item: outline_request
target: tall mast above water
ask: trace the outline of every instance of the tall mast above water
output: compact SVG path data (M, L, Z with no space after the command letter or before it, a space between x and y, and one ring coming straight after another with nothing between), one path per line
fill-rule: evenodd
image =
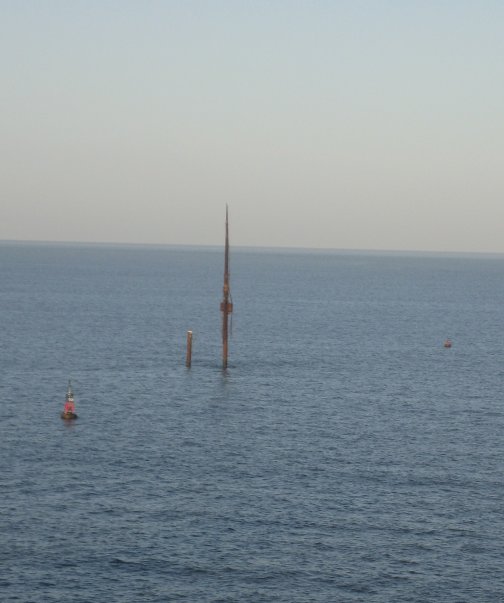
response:
M233 305L231 299L229 277L229 238L228 215L228 207L226 204L225 240L225 251L224 274L223 297L220 308L223 316L222 325L222 341L223 345L222 352L223 369L226 369L228 365L228 348L229 314L231 314L233 310Z

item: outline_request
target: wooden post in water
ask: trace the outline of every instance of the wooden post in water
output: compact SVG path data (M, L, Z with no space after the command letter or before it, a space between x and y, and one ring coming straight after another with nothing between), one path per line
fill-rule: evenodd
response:
M223 316L222 327L222 340L223 346L222 353L223 369L226 369L228 365L228 336L229 314L231 314L233 310L233 305L231 299L229 279L229 240L228 217L228 208L226 204L225 242L225 253L224 274L223 297L220 307Z
M192 331L187 331L187 341L186 362L186 367L191 367L192 353Z

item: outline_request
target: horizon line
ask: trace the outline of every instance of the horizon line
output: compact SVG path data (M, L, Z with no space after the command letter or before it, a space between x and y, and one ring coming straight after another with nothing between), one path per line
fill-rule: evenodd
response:
M485 255L500 256L504 255L504 251L473 251L422 249L400 249L354 248L318 247L275 245L231 245L234 250L306 252L360 254L399 254L416 255L420 254L431 255ZM72 246L86 246L123 247L164 247L212 249L220 250L223 246L218 244L166 243L123 242L117 241L79 241L39 239L0 239L0 244Z

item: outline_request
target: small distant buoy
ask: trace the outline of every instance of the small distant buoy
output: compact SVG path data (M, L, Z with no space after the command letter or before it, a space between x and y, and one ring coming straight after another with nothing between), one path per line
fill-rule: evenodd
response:
M75 408L74 397L72 388L71 384L71 380L69 380L68 385L65 402L64 408L60 415L62 420L74 420L78 418L77 414L75 412Z
M451 348L452 346L452 341L450 339L446 339L444 343L444 347L447 348Z

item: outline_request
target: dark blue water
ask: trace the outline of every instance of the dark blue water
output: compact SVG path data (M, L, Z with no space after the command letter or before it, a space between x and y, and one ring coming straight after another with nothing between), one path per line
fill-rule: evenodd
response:
M232 289L235 307L229 371L220 370L220 312L223 258L220 250L126 247L45 246L4 244L0 246L0 600L7 602L251 602L491 602L504 600L504 364L504 257L411 256L233 250ZM73 382L79 419L70 425L59 418L69 377ZM193 368L184 367L186 330L194 330ZM442 348L446 337L453 339L452 349Z

